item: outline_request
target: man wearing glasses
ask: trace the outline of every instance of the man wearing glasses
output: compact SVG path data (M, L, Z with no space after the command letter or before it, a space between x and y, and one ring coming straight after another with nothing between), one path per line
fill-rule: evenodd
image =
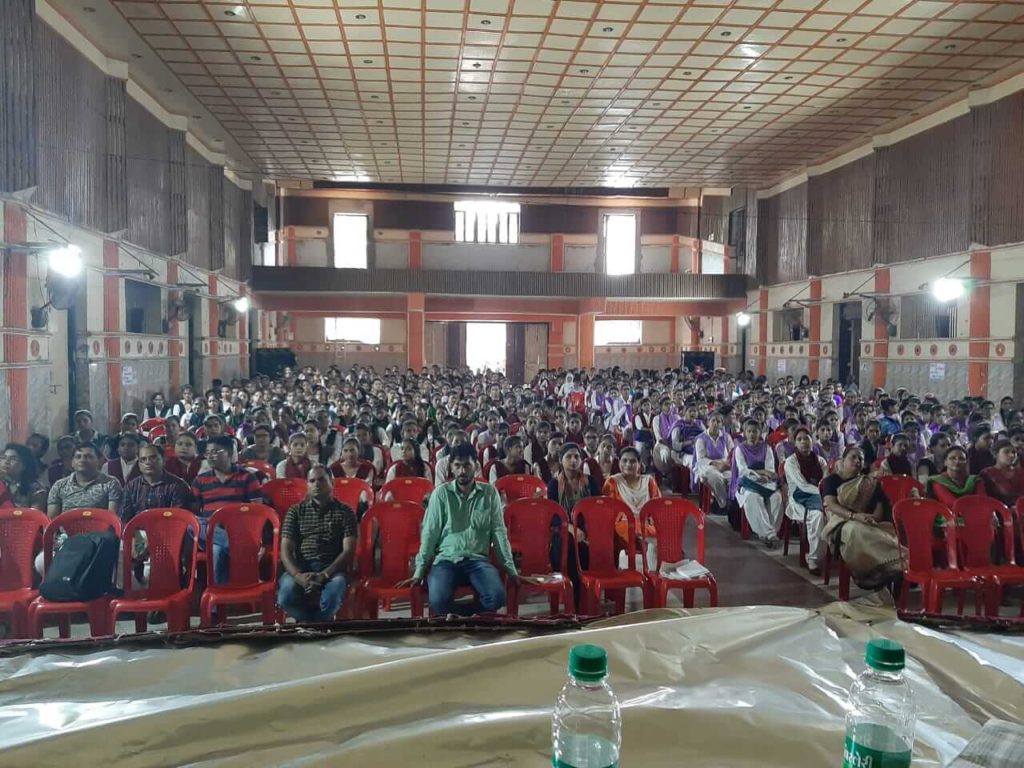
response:
M207 459L211 468L197 475L191 485L195 511L200 520L200 549L205 552L207 535L206 521L218 507L228 503L263 502L258 475L243 468L234 461L235 442L230 436L221 435L208 440ZM217 528L213 537L213 579L219 583L227 581L229 572L228 543L227 535L222 528Z

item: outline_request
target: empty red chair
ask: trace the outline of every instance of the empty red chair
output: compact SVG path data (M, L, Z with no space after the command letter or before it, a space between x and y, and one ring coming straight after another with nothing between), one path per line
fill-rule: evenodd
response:
M91 601L79 602L53 602L39 596L29 605L28 614L29 629L33 637L41 639L46 616L58 616L61 638L70 637L70 615L84 612L89 618L91 636L102 636L111 633L107 620L107 610L110 600L110 596L104 596ZM69 535L110 531L121 539L122 526L118 516L106 509L84 508L62 513L50 521L43 534L44 574L49 569L53 559L53 546L56 535L62 530ZM129 568L125 573L132 573Z
M358 478L336 477L333 482L333 497L350 507L354 511L358 511L359 504L365 501L370 508L374 503L374 496L372 486L366 481Z
M541 592L549 595L550 613L559 614L559 603L563 604L565 613L572 613L574 608L572 585L567 575L561 570L552 571L550 550L551 540L551 522L553 517L560 518L563 532L567 530L568 518L561 505L548 499L521 498L512 502L506 507L504 514L505 522L513 552L518 554L517 569L521 576L540 577L539 583L507 583L507 608L509 616L517 616L521 597L531 592ZM561 556L558 562L564 565L568 562L568 537L563 535L561 539Z
M214 626L213 611L220 607L243 605L259 607L264 624L274 624L276 614L276 597L275 593L279 554L279 516L273 508L259 503L229 503L217 508L207 522L208 536L212 538L212 531L219 525L225 530L230 545L230 563L229 580L225 583L212 582L208 584L200 602L200 619L202 627ZM265 532L269 529L273 535L269 548L264 545ZM226 611L221 611L216 624L225 624Z
M496 489L507 504L519 499L544 498L547 494L547 484L537 476L526 474L513 474L498 478L494 485Z
M892 505L905 499L914 498L912 491L917 491L917 498L924 498L925 494L923 485L915 478L905 475L887 475L879 478L879 483L886 497Z
M373 618L377 617L381 601L390 602L397 599L409 599L411 606L411 616L422 616L426 593L422 587L395 588L397 583L410 577L410 561L418 552L420 540L420 528L424 512L422 505L414 502L383 502L368 511L361 521L359 548L357 553L359 577L356 587L357 615ZM380 550L379 568L375 567L374 546L375 536L379 542Z
M113 632L119 614L134 614L137 631L146 631L146 613L159 610L165 613L169 632L177 632L189 630L189 618L195 580L195 568L189 568L186 586L181 586L181 568L183 550L187 545L192 552L184 557L185 562L195 562L198 553L199 533L199 522L191 512L178 508L153 508L136 515L124 528L124 541L133 541L136 531L146 532L150 563L148 584L140 588L131 585L132 547L125 547L122 555L126 582L123 597L111 600L109 606L109 626ZM192 538L188 542L185 537L190 531ZM232 568L234 565L234 552L232 552Z
M164 428L165 419L162 417L155 417L153 418L146 419L139 424L139 429L143 436L151 439L157 436L152 433L152 430L157 427Z
M976 595L976 613L980 613L980 606L985 584L975 574L958 569L957 532L953 512L940 503L929 499L904 499L896 504L893 509L894 523L905 547L900 546L900 559L904 574L904 585L900 591L899 610L905 610L908 584L919 584L922 590L923 612L941 614L943 595L946 589L960 590L973 589ZM935 526L940 520L944 528L948 568L940 568L936 566L934 555Z
M282 521L290 508L296 504L300 503L306 496L308 485L306 480L299 478L279 478L271 481L262 486L261 492L271 506L277 513Z
M586 530L589 555L588 567L584 568L580 559L580 543L577 537L573 537L576 546L581 594L581 609L584 614L594 614L600 610L600 600L602 592L611 593L609 597L614 597L617 613L625 612L625 589L632 587L645 588L646 582L643 572L637 570L635 560L636 520L630 508L621 500L603 497L587 497L576 502L572 514L572 525ZM615 529L615 522L624 515L628 525L626 548L627 564L626 569L619 569Z
M276 468L268 462L257 459L242 460L241 465L244 467L254 469L260 474L264 476L266 480L272 480L276 479Z
M415 477L400 477L384 484L380 492L380 500L385 501L413 502L422 505L434 490L433 482L425 478Z
M0 589L0 616L10 616L11 638L28 638L28 606L38 595L38 591L34 586L35 572L33 566L36 554L42 547L43 533L49 522L46 514L34 509L9 508L0 510Z
M982 578L987 586L986 615L998 616L1004 587L1024 584L1024 568L1016 564L1015 554L1013 517L1005 505L995 499L983 496L965 496L958 499L953 508L958 523L957 534L959 546L960 567ZM1001 548L1000 563L992 563L992 553ZM1020 613L1024 617L1024 603Z
M662 575L661 568L664 563L678 563L684 559L683 538L687 520L692 518L696 526L696 561L703 565L705 561L705 516L698 507L688 500L677 498L659 498L648 501L640 511L640 529L645 530L648 525L652 525L656 532L657 562L652 572L644 558L645 575L648 581L648 607L665 607L669 589L683 589L684 606L689 608L694 606L694 590L699 589L708 589L710 607L716 607L718 603L717 584L712 574L691 578Z

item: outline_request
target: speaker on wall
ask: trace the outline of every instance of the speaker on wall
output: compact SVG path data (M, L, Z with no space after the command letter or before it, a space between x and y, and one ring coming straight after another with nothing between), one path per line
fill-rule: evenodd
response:
M269 212L267 208L254 203L253 219L254 237L255 243L261 244L269 242Z

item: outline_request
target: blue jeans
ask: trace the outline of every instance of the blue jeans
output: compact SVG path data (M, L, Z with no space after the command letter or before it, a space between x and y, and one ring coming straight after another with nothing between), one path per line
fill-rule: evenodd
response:
M291 575L285 573L280 576L277 600L278 604L286 613L298 622L328 622L333 621L342 604L348 584L344 574L336 574L323 585L319 592L319 609L314 609L311 605L310 595L295 580ZM310 572L318 572L323 568L318 562L309 562L308 567Z
M212 557L208 558L208 567L212 560L212 573L213 581L217 583L225 583L229 577L229 542L227 534L224 528L218 527L214 530ZM206 520L200 520L199 551L206 551L207 537L207 529ZM207 579L211 576L208 570Z
M436 616L444 616L453 612L468 615L481 612L496 612L506 605L506 594L502 580L496 568L489 561L478 559L457 562L437 561L432 565L427 578L429 600L431 609ZM478 601L468 610L463 606L453 606L454 591L460 586L471 586L478 595Z
M793 490L793 500L808 510L822 511L822 499L819 493L808 493L798 489Z

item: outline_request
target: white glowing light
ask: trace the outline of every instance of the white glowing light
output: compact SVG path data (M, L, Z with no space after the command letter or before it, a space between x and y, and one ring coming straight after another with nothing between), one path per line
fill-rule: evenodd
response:
M960 298L965 293L965 287L962 280L954 278L947 278L943 277L935 281L933 287L933 293L936 299L940 302L946 303Z
M54 272L64 277L71 278L78 276L83 268L82 253L80 248L73 245L62 247L48 252L48 261L50 269Z
M751 321L751 317L748 313L744 312L739 312L736 316L737 324L741 327L748 327Z

